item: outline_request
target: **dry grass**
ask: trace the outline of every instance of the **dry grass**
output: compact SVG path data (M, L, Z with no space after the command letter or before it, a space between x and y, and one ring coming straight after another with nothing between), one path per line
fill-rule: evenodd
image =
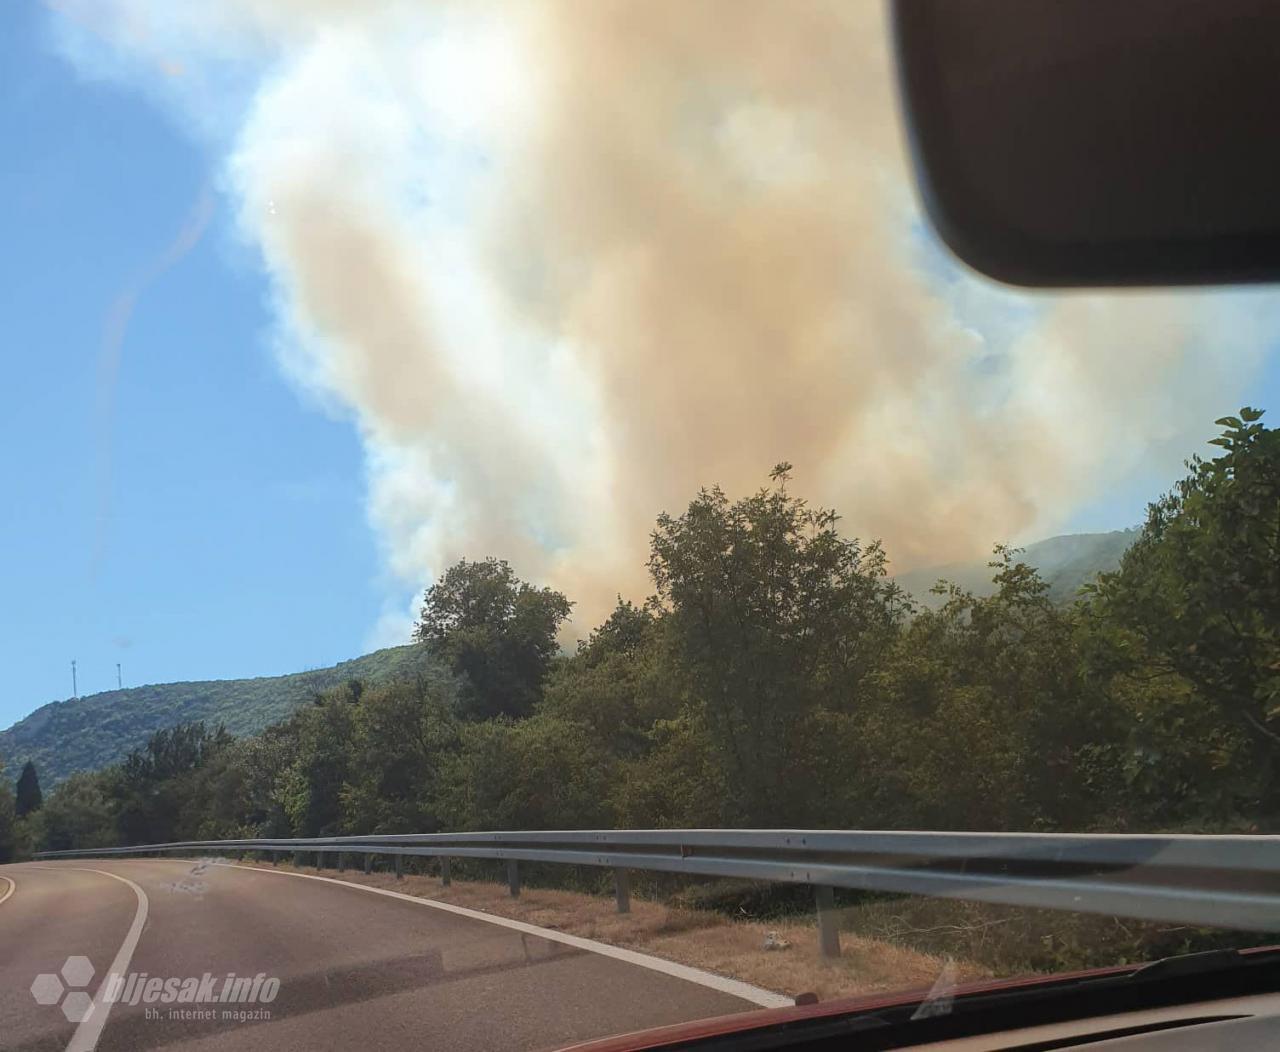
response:
M842 931L842 957L829 963L819 956L816 927L813 921L738 921L713 912L672 907L632 896L630 914L618 915L613 899L570 891L524 887L518 899L511 899L505 884L456 880L447 888L435 877L407 874L402 882L389 873L366 874L348 869L341 879L453 904L622 947L634 949L793 996L810 991L823 1000L844 996L930 986L942 969L945 958ZM961 961L956 964L961 981L983 978L990 974L976 965ZM765 950L763 944L769 931L791 945L783 949ZM295 870L291 865L281 864L281 870Z

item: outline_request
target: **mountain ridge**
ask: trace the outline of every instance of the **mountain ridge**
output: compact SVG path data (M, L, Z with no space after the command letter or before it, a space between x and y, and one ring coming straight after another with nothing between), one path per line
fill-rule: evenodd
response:
M277 676L219 680L180 681L119 689L44 704L0 733L0 755L7 777L14 777L28 759L34 762L46 790L76 771L94 770L121 760L131 750L142 745L153 732L178 723L202 720L211 725L222 723L233 735L253 734L284 717L315 695L354 678L372 684L411 677L428 669L433 660L426 646L411 644L377 651L323 668Z

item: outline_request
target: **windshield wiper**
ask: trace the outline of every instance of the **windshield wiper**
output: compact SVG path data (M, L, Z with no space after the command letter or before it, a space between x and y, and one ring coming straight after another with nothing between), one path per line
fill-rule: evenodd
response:
M1175 955L1159 959L1140 966L1128 975L1127 979L1157 979L1217 972L1244 966L1251 966L1275 960L1280 954L1280 947L1267 947L1255 949L1218 949Z
M1251 957L1246 957L1238 950L1203 950L1196 953L1176 953L1172 956L1149 962L1130 972L1126 979L1161 979L1172 978L1176 975L1202 975L1208 971L1222 971L1251 962ZM1259 955L1253 955L1255 961Z

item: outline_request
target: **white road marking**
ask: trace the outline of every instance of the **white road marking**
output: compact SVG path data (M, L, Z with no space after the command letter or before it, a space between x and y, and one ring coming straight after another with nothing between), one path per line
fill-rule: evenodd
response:
M134 891L138 904L133 921L119 949L96 991L92 1001L92 1008L86 1018L79 1024L67 1046L67 1052L91 1052L95 1049L113 1005L105 1001L105 992L111 975L125 975L148 916L149 900L141 887L127 878L107 871L80 867L36 867L38 868L61 870L68 869L102 875L124 883Z
M9 886L5 893L0 896L0 905L12 895L16 889L16 882L13 878L6 876L0 876L0 879L6 880L8 882Z
M747 983L631 950L448 903L329 877L226 863L219 864L259 873L322 881L390 897L500 926L602 955L716 990L763 1007L772 1008L795 1006L795 999Z
M348 881L316 875L241 865L227 862L215 862L214 864L258 873L322 881L389 897L500 926L602 955L716 990L765 1008L793 1007L795 1003L794 998L696 968L623 948L460 906ZM130 862L169 862L190 866L192 859L171 858L157 859L121 858L113 861Z

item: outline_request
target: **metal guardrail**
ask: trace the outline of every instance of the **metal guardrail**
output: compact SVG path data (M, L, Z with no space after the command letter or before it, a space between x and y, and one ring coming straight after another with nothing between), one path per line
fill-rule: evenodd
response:
M294 855L296 862L312 852L318 870L325 855L336 855L336 868L344 870L348 855L363 855L366 873L375 855L393 856L398 878L406 855L440 858L443 883L450 883L449 858L505 859L511 895L519 895L521 860L614 868L619 911L629 910L629 870L652 871L806 884L815 887L821 946L827 955L839 953L832 889L845 888L983 901L1253 931L1280 932L1280 836L1178 835L1117 835L696 829L453 833L181 842L39 853L41 859L252 852Z

